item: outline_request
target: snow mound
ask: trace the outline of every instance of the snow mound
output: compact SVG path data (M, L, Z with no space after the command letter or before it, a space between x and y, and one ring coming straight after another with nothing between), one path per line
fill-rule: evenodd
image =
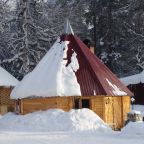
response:
M134 110L139 111L140 111L142 116L144 117L144 105L134 105L132 106Z
M128 113L131 114L139 114L140 116L141 112L137 110L132 110Z
M103 120L92 111L88 109L86 109L72 110L68 112L64 112L63 110L57 109L50 109L52 110L42 111L36 112L25 115L17 115L13 113L9 113L3 116L0 120L0 131L16 131L27 132L25 131L32 132L52 132L65 131L69 132L80 131L98 131L107 132L112 131L110 127L106 124L105 124Z
M144 136L144 131L143 133L144 127L144 122L143 121L139 121L137 122L129 122L121 131L123 132L120 134L124 135L139 136ZM132 109L130 113L133 114L139 114L143 116L144 116L144 106L142 105L133 105L132 107L133 111Z
M141 122L132 122L128 123L122 130L121 129L122 135L126 135L137 136L135 135L140 136L144 136L144 131L143 133L144 129L144 122L140 121Z

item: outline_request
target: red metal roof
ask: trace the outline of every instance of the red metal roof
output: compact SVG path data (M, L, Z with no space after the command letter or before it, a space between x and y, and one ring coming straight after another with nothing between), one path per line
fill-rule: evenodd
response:
M80 83L81 92L83 96L90 96L94 95L94 90L97 96L98 95L108 95L115 96L114 90L112 86L111 85L112 84L121 91L125 92L126 93L125 95L133 96L131 95L133 95L131 91L117 78L115 74L113 74L105 64L89 50L87 46L75 35L69 34L70 35L65 35L61 36L61 40L64 41L70 41L69 46L68 44L67 59L68 60L67 65L70 63L73 50L77 54L77 58L79 63L80 68L79 69L76 73L76 75L79 85Z

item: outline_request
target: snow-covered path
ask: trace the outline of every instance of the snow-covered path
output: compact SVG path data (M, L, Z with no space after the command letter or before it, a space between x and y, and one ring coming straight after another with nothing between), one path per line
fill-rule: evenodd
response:
M118 132L111 133L111 134L93 133L66 133L68 132L60 133L61 132L57 133L24 133L6 132L0 132L0 144L97 144L95 143L100 144L100 143L105 144L144 144L144 137L142 136L136 135L138 136L128 136L122 135Z

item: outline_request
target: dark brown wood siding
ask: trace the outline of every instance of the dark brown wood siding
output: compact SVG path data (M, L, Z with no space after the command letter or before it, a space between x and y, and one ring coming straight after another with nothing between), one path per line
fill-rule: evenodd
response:
M134 104L139 104L144 105L144 84L142 83L137 84L129 85L128 87L134 94L135 101Z

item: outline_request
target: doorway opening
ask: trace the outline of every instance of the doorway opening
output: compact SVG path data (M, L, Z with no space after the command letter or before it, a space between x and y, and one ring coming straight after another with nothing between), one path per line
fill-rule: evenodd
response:
M82 108L90 108L90 100L88 99L82 99Z

